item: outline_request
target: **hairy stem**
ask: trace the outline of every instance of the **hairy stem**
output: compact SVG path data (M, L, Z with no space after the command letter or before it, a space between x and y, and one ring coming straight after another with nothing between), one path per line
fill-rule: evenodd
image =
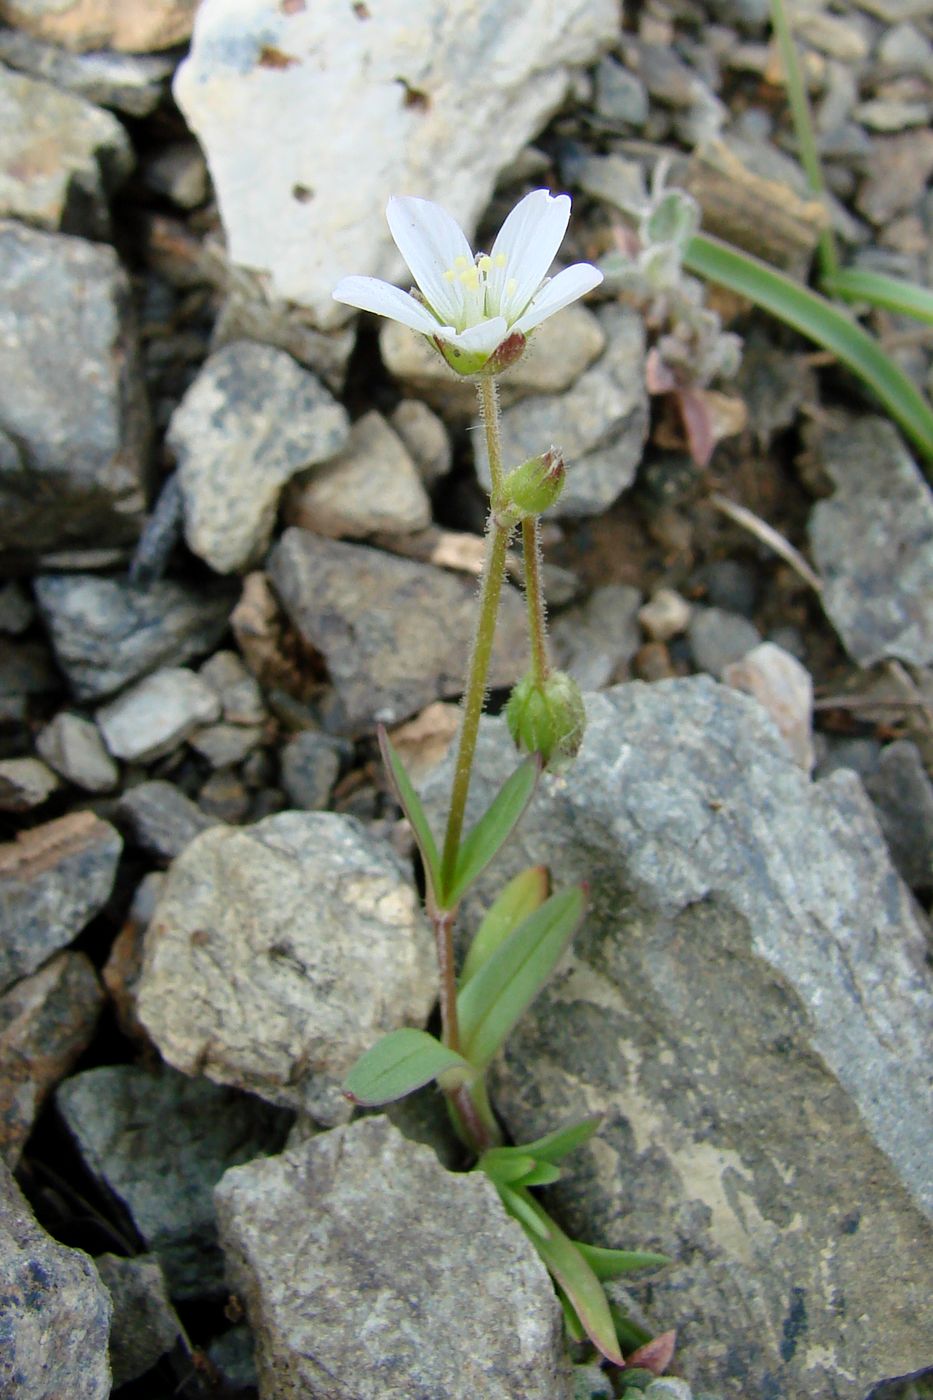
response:
M528 614L533 679L540 684L546 680L550 669L547 648L546 609L541 579L540 532L540 519L536 516L525 518L522 522L522 535L524 566L524 584Z
M461 1049L457 1009L457 992L453 945L453 928L456 917L456 911L437 910L432 907L429 911L434 933L440 985L440 1004L443 1042L451 1049L459 1053Z
M493 513L499 508L503 475L499 422L499 408L497 382L493 376L480 378L477 382L477 389L480 417L485 431L486 445L491 481L491 500Z

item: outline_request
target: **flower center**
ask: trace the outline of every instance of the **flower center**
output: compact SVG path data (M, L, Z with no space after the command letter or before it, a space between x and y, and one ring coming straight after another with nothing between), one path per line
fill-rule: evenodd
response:
M458 256L443 275L456 295L459 305L458 330L463 330L489 318L504 314L503 306L514 293L518 284L515 279L506 277L508 260L504 253L498 253L494 258L487 254L478 254L472 263L463 255Z

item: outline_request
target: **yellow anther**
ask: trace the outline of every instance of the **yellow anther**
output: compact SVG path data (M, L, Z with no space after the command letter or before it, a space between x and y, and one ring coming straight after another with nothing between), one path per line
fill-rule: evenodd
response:
M471 290L475 290L478 288L480 279L478 269L475 267L469 267L460 273L460 279L464 286Z
M512 296L517 289L517 282L515 278L511 278L507 281L505 290L508 296Z
M453 269L447 269L443 274L444 279L449 282L455 281L456 274Z
M501 252L495 256L495 265L499 268L505 267L507 263L507 256Z
M458 270L462 270L470 266L468 259L463 255L457 255L454 260L453 267Z
M488 274L493 265L490 255L482 254L477 261L477 266L479 270L484 276Z

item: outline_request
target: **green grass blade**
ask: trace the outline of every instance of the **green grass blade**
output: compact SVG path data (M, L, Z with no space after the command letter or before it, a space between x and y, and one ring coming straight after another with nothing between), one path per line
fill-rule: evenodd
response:
M522 1222L532 1243L572 1306L574 1312L591 1340L604 1356L618 1366L624 1364L606 1295L598 1278L575 1244L559 1228L538 1203L524 1189L500 1188L500 1195L507 1210Z
M469 887L478 877L506 842L526 809L535 789L541 766L537 756L532 755L521 764L505 782L490 806L465 837L458 852L453 877L449 888L441 891L445 908L455 908Z
M618 1250L594 1246L575 1241L576 1246L601 1281L609 1280L626 1273L645 1268L655 1268L672 1263L668 1256L656 1253Z
M359 1106L370 1107L396 1100L451 1070L462 1070L466 1078L472 1077L473 1069L462 1056L451 1050L427 1032L413 1028L401 1028L386 1035L359 1058L344 1081L343 1091L346 1097Z
M598 1130L603 1120L603 1115L597 1114L546 1135L530 1143L521 1145L519 1150L537 1159L555 1163L590 1140Z
M584 915L585 899L582 887L576 886L553 895L523 922L480 968L458 995L457 1008L463 1053L477 1069L483 1069L493 1057L517 1021L534 999L550 976Z
M392 744L384 727L379 726L378 739L385 767L398 800L410 824L424 864L426 877L433 893L437 898L440 888L440 862L437 847L424 809L398 754Z
M843 310L756 258L706 234L695 235L686 247L684 263L691 272L720 284L752 301L830 352L862 378L926 458L933 459L933 410L918 389L872 338Z
M461 988L521 922L544 903L548 895L549 880L546 866L533 866L519 873L504 888L490 907L480 924L470 946L460 977Z
M861 301L892 312L909 316L928 325L933 325L933 291L919 284L866 269L849 268L821 278L821 286L827 294L848 301L857 302Z

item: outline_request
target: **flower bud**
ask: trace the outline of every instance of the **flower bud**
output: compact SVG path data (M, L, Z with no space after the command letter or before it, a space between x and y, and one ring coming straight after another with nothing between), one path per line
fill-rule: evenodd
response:
M563 489L565 478L564 460L560 450L553 446L548 451L527 461L507 474L503 482L502 492L505 511L517 522L526 517L539 515L556 503Z
M566 766L578 752L584 734L586 718L582 696L576 683L566 672L554 671L542 681L537 681L529 671L514 687L506 708L506 720L513 739L519 749L531 753L539 752L545 765L555 769Z

